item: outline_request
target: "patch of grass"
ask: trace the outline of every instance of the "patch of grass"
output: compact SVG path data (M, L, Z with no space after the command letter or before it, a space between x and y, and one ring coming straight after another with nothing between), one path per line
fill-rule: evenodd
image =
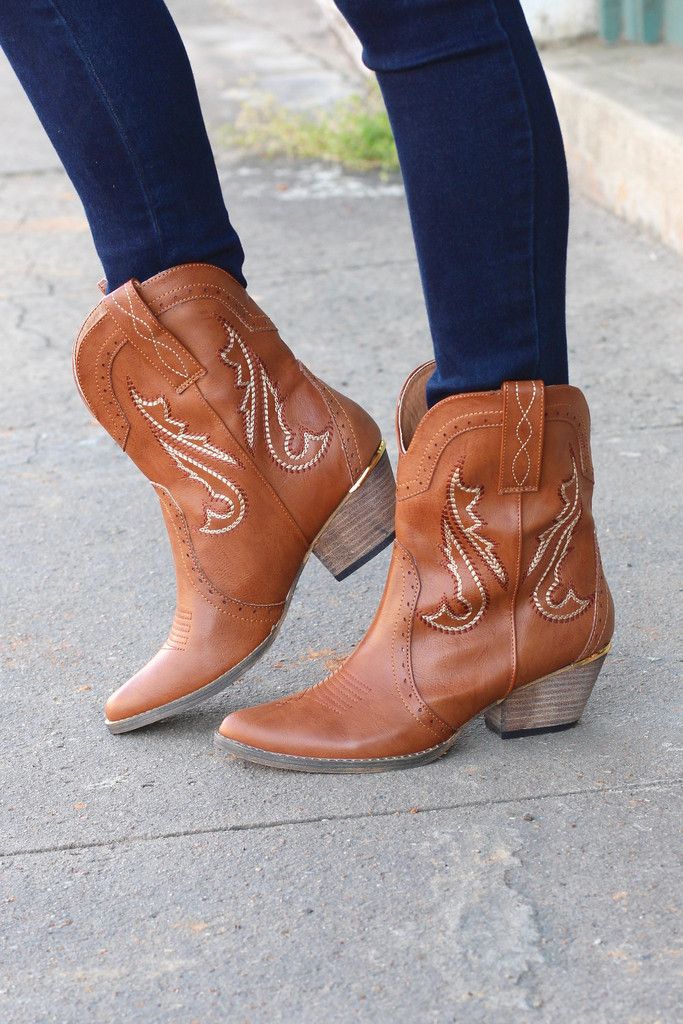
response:
M313 159L338 163L351 170L364 171L374 169L386 173L398 171L398 159L388 118L378 88L374 85L364 93L352 96L339 102L332 107L304 113L290 110L277 102L274 98L265 96L258 100L245 103L237 116L234 127L228 130L230 143L261 156L272 158L280 156L302 159Z

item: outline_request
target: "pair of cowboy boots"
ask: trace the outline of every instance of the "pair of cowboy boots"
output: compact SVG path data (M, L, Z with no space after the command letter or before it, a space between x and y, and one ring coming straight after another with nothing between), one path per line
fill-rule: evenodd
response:
M593 480L587 403L576 388L533 381L506 382L500 390L456 395L427 410L424 389L434 364L419 367L404 385L397 411L399 462L396 486L378 426L359 406L315 377L285 346L272 322L229 275L214 267L195 263L174 268L143 283L131 281L104 298L84 323L74 351L75 379L89 409L150 480L160 499L176 569L177 606L167 641L153 659L107 700L106 725L115 733L126 732L178 713L219 692L243 674L274 640L307 557L314 553L338 580L342 580L397 537L383 598L368 633L344 664L321 683L286 699L237 711L226 718L216 736L216 746L237 757L283 768L327 772L375 771L427 763L449 750L463 724L483 711L488 726L504 737L565 728L578 721L606 655L613 629L613 604L602 570L591 510Z

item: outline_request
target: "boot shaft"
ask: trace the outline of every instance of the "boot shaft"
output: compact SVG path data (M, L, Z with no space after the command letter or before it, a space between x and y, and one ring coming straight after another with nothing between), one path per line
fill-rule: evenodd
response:
M211 586L238 599L263 606L284 600L305 554L325 522L369 464L381 442L380 432L370 417L355 404L316 379L290 352L271 321L241 287L218 268L198 264L177 267L144 283L130 282L104 298L82 326L74 353L74 369L79 389L90 410L156 487L161 499L178 569L186 557L188 537L210 599ZM175 528L175 511L181 511L182 532ZM178 574L178 585L188 587L186 571Z
M471 688L473 703L483 705L513 689L597 652L609 642L613 628L612 602L601 566L592 513L593 470L590 452L590 420L586 402L579 390L569 386L544 386L542 382L510 382L498 391L457 395L425 412L424 385L432 364L415 371L405 386L398 408L399 457L396 524L397 541L412 555L419 574L420 589L413 620L411 651L414 676L426 702L444 710L457 677L459 690Z

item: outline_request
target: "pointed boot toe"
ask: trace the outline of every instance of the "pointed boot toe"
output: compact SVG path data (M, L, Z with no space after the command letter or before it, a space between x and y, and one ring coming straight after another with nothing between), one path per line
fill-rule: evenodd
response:
M271 707L277 709L277 702L244 708L231 713L223 721L214 738L216 748L239 757L242 751L259 751L277 756L286 756L288 752L288 739L281 728L276 709L275 720L275 728L273 728L273 716L270 712Z

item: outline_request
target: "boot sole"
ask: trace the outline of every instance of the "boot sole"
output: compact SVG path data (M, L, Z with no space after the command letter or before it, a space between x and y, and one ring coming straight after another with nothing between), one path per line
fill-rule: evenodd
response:
M122 720L105 720L105 724L110 733L118 735L139 729L192 709L204 701L218 694L238 681L267 651L276 639L283 624L300 577L311 555L315 555L337 580L342 581L366 564L393 542L395 535L393 527L393 504L389 513L386 500L391 492L393 502L395 484L385 442L382 441L373 459L321 529L308 550L287 596L282 615L269 634L246 658L218 678L189 694L163 705ZM363 532L354 531L353 526L360 521L364 522Z
M527 684L486 708L483 713L487 727L505 739L563 731L576 725L586 704L611 645L594 655ZM356 759L330 759L281 754L243 744L219 733L214 733L214 745L217 750L232 757L275 768L313 773L365 773L395 770L429 764L448 752L458 738L459 730L441 744L413 754L382 758Z
M244 760L261 765L299 772L333 774L372 773L397 770L429 764L446 754L455 743L458 733L453 734L450 738L438 745L416 753L391 757L363 759L330 759L280 754L249 746L216 733L214 737L214 745L216 749L234 759Z

